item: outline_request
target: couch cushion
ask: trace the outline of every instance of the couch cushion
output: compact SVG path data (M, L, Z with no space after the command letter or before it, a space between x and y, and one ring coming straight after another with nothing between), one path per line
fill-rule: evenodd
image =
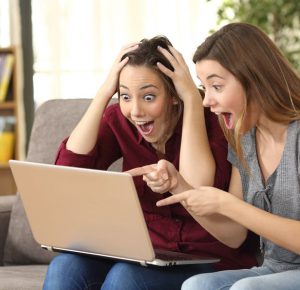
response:
M0 267L0 290L41 290L46 272L47 270L47 266L39 265L32 265L30 266L14 266Z
M27 158L28 161L51 164L54 163L57 150L61 141L69 135L80 119L86 110L91 100L89 99L60 99L58 100L51 100L44 103L40 106L36 112L33 126L29 144L29 148ZM17 199L13 207L10 220L8 234L4 251L4 265L11 265L44 264L51 260L54 254L41 249L34 239L26 217L22 201L18 193ZM121 171L121 161L117 161L110 170Z
M9 222L13 203L14 202L16 197L13 195L9 195L5 196L0 196L0 266L3 265L3 258L5 241L7 236Z
M54 163L57 150L62 140L69 135L80 119L90 103L89 99L70 99L68 100L51 100L44 103L37 109L31 134L27 159L28 161L52 164ZM11 265L42 264L49 262L53 256L53 253L43 250L35 241L32 235L20 196L17 193L17 199L13 206L6 243L4 251L4 265Z
M51 252L45 250L41 248L39 244L34 240L24 209L19 193L17 193L17 199L13 206L6 243L4 251L4 256L3 261L4 265L17 265L40 264L47 264L52 258L55 254Z

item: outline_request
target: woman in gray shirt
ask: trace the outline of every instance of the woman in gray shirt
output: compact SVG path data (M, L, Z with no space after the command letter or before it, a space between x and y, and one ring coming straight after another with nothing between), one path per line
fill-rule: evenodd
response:
M219 116L221 125L230 145L228 159L232 164L232 172L229 192L210 187L192 188L167 161L161 161L157 164L137 169L131 174L144 174L144 179L153 190L159 192L171 191L174 195L158 202L158 207L180 202L204 228L225 244L234 248L239 247L246 239L249 230L260 236L260 244L264 259L262 265L255 268L196 275L184 282L182 289L216 290L220 289L241 290L293 290L300 289L300 138L300 78L267 35L255 26L243 23L234 23L225 26L209 37L197 48L194 57L198 77L201 81L205 94L203 103Z

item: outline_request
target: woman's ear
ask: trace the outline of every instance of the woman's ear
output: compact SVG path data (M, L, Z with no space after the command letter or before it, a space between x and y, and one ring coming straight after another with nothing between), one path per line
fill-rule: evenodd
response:
M174 105L178 105L179 101L178 102L178 98L174 97L172 97L172 104Z

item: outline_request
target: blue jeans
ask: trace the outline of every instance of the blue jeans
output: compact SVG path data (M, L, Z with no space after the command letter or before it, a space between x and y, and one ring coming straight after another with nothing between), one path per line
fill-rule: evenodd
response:
M190 278L184 282L181 289L184 290L229 290L227 289L234 290L296 290L300 289L300 270L292 270L283 272L275 273L265 267L254 267L250 269L234 270L215 272L217 273L201 274L197 275Z
M145 267L135 263L117 262L112 260L69 254L62 254L55 257L49 265L44 283L43 290L112 290L170 290L179 290L183 282L188 278L199 273L205 273L214 271L212 265L208 264L204 264L180 266L167 267L149 266Z

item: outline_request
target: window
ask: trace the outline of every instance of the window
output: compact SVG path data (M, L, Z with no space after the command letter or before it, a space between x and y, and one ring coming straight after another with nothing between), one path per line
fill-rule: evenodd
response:
M215 12L217 8L216 1L194 0L90 0L83 1L68 0L32 0L33 41L35 62L34 67L34 97L37 104L51 98L93 98L98 88L105 78L117 53L124 44L144 38L150 38L159 34L166 35L177 49L184 55L194 74L194 67L191 60L192 55L197 46L202 42L207 35L209 29L215 26L216 18ZM201 15L205 15L205 19Z

